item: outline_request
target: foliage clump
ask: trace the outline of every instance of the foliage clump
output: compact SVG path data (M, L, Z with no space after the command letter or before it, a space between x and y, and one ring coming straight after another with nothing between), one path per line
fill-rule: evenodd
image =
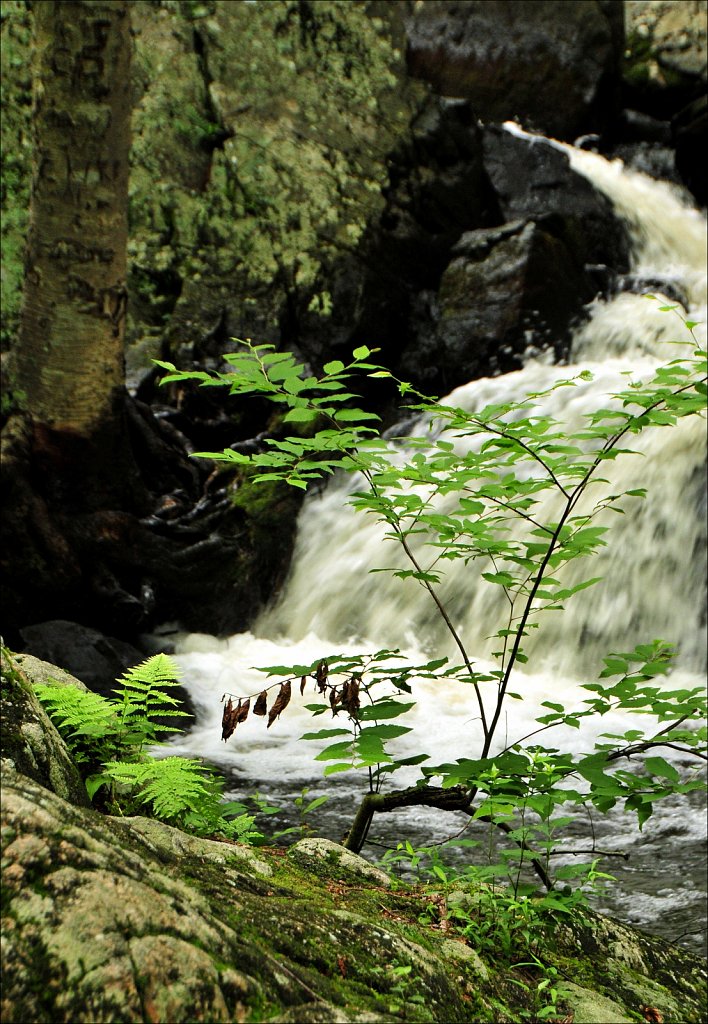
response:
M86 788L92 800L104 789L103 804L107 812L124 815L141 812L200 836L220 836L245 842L259 835L252 828L254 817L245 814L242 804L223 802L224 781L200 760L173 756L158 759L147 751L159 743L159 734L174 730L161 719L187 716L168 689L178 685L176 665L165 655L158 654L125 672L114 699L68 686L36 684L35 690L86 776Z
M256 694L229 694L222 734L227 739L252 710L272 723L290 701L293 685L314 686L318 702L306 705L314 715L332 714L335 726L308 733L303 738L329 742L316 758L326 762L325 775L362 770L368 787L345 844L357 852L365 843L374 814L420 805L462 812L506 837L511 847L478 876L512 885L514 901L534 891L524 874L531 867L547 889L545 910L571 914L584 899L583 890L610 876L597 869L601 851L587 850L591 860L551 870L559 840L580 809L605 813L619 804L643 826L659 799L704 787L694 773L685 776L658 751L672 748L699 763L706 761L705 690L656 681L672 672L673 646L660 638L607 656L599 680L582 684L586 696L573 708L560 699L543 700L534 730L514 741L502 736L508 702L524 699L524 677L518 670L533 656L527 640L549 612L562 612L567 602L600 581L584 572L569 579L567 569L593 557L605 542L609 512L622 514L647 493L645 488L616 489L604 474L612 461L636 453L631 440L647 430L672 427L686 417L706 414L706 353L694 336L695 323L682 318L687 333L665 365L658 365L646 379L627 380L572 430L542 410L543 401L560 388L573 388L593 378L587 369L561 378L544 391L474 411L430 399L370 360L374 352L362 345L348 364L332 359L316 378L290 354L250 343L225 357L228 373L180 372L167 362L165 381L196 380L202 387L226 387L232 395L260 395L279 405L284 423L311 427L311 435L269 439L262 451L249 455L229 449L199 455L250 469L252 483L285 482L300 489L337 471L353 475L352 506L383 524L385 536L403 557L398 563L379 569L425 590L451 638L456 661L443 657L412 666L399 651L329 656L308 665L273 665L262 670L280 681L269 712L269 687ZM470 688L478 712L466 748L456 760L432 766L425 752L401 759L389 747L411 728L397 723L414 706L415 685L421 678ZM450 563L460 563L504 595L503 616L494 635L492 661L475 657L453 618L440 586ZM351 381L355 374L392 381L420 419L414 434L397 438L381 435L376 416L357 407ZM562 726L574 729L611 711L644 717L649 725L602 733L587 752L576 753L541 743L544 733ZM387 790L394 773L417 766L421 774L413 785ZM562 890L571 881L578 883L575 892Z

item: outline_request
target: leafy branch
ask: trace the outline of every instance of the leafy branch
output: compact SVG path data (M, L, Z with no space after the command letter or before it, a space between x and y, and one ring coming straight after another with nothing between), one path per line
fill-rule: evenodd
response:
M546 866L558 825L553 810L562 803L591 804L603 814L620 799L644 824L656 799L697 787L697 780L682 781L677 770L660 756L642 757L643 774L618 767L663 746L705 761L706 730L695 723L705 712L705 699L696 690L666 690L650 683L668 671L672 650L660 640L608 658L600 682L584 686L593 694L578 711L547 700L538 728L496 754L491 754L515 669L528 660L523 645L541 610L562 610L567 600L599 581L595 576L567 586L557 577L566 564L597 553L608 527L592 524L603 511L623 512L626 499L646 497L645 487L611 493L599 471L604 464L635 450L623 446L628 438L706 410L706 354L695 342L693 321L685 321L692 349L655 370L650 380L630 382L572 432L538 408L558 388L573 388L592 379L587 370L522 399L471 412L433 400L369 361L375 351L361 345L348 364L332 359L316 378L289 354L276 352L272 346L244 343L244 350L224 357L231 367L226 373L180 372L165 362L165 381L195 379L203 386L226 386L232 396L261 395L281 406L283 424L296 423L301 435L266 441L266 450L249 455L229 450L199 455L255 469L255 482L281 480L300 488L338 471L353 474L358 482L349 499L355 510L373 514L399 548L409 568L380 569L424 587L462 660L450 666L445 658L417 667L401 664L398 652L384 651L374 656L336 656L305 666L275 666L267 671L286 679L248 697L231 695L224 714L224 739L250 713L266 715L269 689L280 686L267 718L270 727L289 702L292 684L299 678L301 695L309 676L327 703L307 705L314 715L347 713L347 727L307 733L305 739L336 739L316 757L329 762L324 774L365 768L370 783L345 844L360 850L374 814L414 805L460 810L477 820L492 821L520 850L518 871L526 856L548 888L552 882ZM391 697L422 677L471 684L480 715L479 757L423 769L418 784L383 794L382 783L393 771L429 760L426 754L396 760L385 745L409 729L387 723L413 707ZM493 635L501 641L494 669L484 669L474 660L439 591L444 564L461 560L467 567L478 560L492 568L480 576L503 591L508 607L505 625ZM524 743L558 724L579 728L582 719L611 711L645 713L666 724L651 735L633 729L609 744L597 741L594 752L575 757L552 748L524 747ZM386 440L374 424L378 417L359 408L350 381L355 373L392 382L420 419L414 435ZM588 510L582 505L591 486L606 487ZM581 779L590 794L569 788L571 779ZM483 696L487 685L495 690L490 707ZM540 842L545 862L530 840L533 834ZM429 784L433 776L443 777L440 788ZM421 554L426 547L434 549L429 560Z

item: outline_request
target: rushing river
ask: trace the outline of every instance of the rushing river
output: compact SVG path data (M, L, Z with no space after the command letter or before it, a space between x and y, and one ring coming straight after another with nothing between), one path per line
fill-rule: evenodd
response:
M311 795L332 794L313 822L320 833L339 840L346 830L366 782L351 772L322 781L321 764L311 759L324 744L300 740L302 733L317 727L297 697L271 730L252 716L225 745L221 740L222 693L257 693L264 679L257 666L304 663L335 653L401 648L418 663L439 654L452 654L446 633L426 593L415 581L368 574L369 568L391 564L391 552L375 522L347 507L348 480L334 480L322 494L309 496L302 510L293 567L282 596L250 632L223 640L195 634L180 636L175 653L197 712L197 724L176 751L200 755L226 769L238 798L258 791L284 808L284 820L295 818L292 801L307 786ZM612 463L613 485L648 488L648 497L631 505L626 516L613 516L607 545L594 560L591 574L604 580L574 597L563 613L548 613L528 648L528 672L517 671L514 687L525 699L511 702L498 742L501 747L532 730L539 703L557 696L568 708L583 698L579 683L597 678L605 655L660 636L677 644L678 658L670 682L701 686L705 678L705 494L706 422L696 416L672 428L647 432L638 442L642 454ZM665 801L639 833L632 817L618 809L593 823L596 847L630 856L605 860L602 867L616 875L619 882L599 897L600 909L701 950L705 942L705 820L702 794L688 799ZM471 409L518 398L546 387L559 377L590 369L594 380L552 392L544 409L573 427L610 392L675 355L669 342L686 339L681 323L645 298L627 292L593 306L590 319L576 332L569 366L551 366L533 348L522 371L472 382L454 392L451 403ZM606 194L628 223L633 238L633 274L685 295L689 318L705 322L705 220L677 190L594 154L564 146L575 169ZM416 683L416 706L405 721L414 731L396 742L399 757L425 750L433 763L476 754L477 712L469 686ZM451 566L442 593L467 647L482 664L492 651L486 638L498 628L504 595L460 562ZM403 838L422 846L456 833L467 819L463 816L418 808L378 817L371 836L392 847ZM554 731L553 741L575 751L590 750L594 736L620 726L607 716L587 729ZM589 847L589 825L581 823L566 841L567 850ZM364 851L374 856L382 852L374 845Z

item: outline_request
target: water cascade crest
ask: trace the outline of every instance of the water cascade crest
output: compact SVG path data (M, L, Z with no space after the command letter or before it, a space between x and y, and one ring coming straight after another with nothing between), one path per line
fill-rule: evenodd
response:
M679 670L692 674L705 668L706 521L705 516L705 423L690 417L671 429L646 431L635 445L641 454L620 458L609 466L608 477L619 488L647 487L647 499L630 501L626 516L611 515L606 547L595 557L591 574L603 580L568 603L564 612L545 614L541 627L526 646L534 670L552 690L552 678L594 679L607 652L659 637L677 644ZM449 638L426 591L417 583L368 570L402 563L393 543L383 539L384 528L346 504L352 480L343 476L307 499L300 516L295 554L289 579L277 603L262 615L252 632L223 641L200 635L183 636L178 647L188 677L196 670L199 680L209 677L210 727L220 711L213 698L239 681L238 693L264 677L251 671L253 666L289 662L278 649L290 650L290 661L303 663L335 651L401 647L430 656L452 655ZM491 403L519 399L586 368L594 379L552 392L541 410L574 427L609 394L674 356L673 342L687 339L680 321L641 295L624 292L611 299L596 301L574 338L568 366L549 365L542 354L529 357L523 370L461 386L444 401L473 411ZM594 153L538 138L538 144L559 146L569 154L573 168L606 194L628 223L633 241L633 274L685 293L688 316L704 325L706 307L705 220L672 185L649 178ZM499 626L504 593L481 579L482 568L457 562L447 571L442 594L473 658L485 660L491 653L489 637ZM565 578L570 585L588 574L587 564L577 564ZM218 735L206 744L212 754L219 752ZM206 698L203 686L195 686L198 703ZM438 708L446 697L436 696Z
M302 508L292 571L279 601L261 617L252 632L222 640L194 634L181 637L176 651L198 712L198 723L181 748L231 766L238 777L256 781L250 790L286 779L294 793L305 783L316 785L320 773L311 760L318 746L298 740L312 726L310 717L296 699L275 727L266 733L262 720L245 722L227 746L220 743L221 694L258 692L265 678L254 666L307 663L336 652L401 648L415 658L453 655L450 641L428 595L418 583L367 570L396 564L397 552L374 521L346 505L352 480L338 477L322 493L310 495ZM562 613L547 613L526 650L531 660L512 687L526 698L513 704L498 741L502 746L532 729L538 703L558 693L569 708L579 682L596 680L605 655L658 637L676 643L679 654L674 679L696 686L705 668L706 435L704 421L694 416L669 429L646 431L635 444L641 454L619 458L608 467L614 490L646 486L647 499L629 499L626 516L612 515L606 548L563 578L569 585L592 574L603 581L575 596ZM574 427L609 394L675 356L671 342L686 342L686 331L677 318L640 294L625 293L591 304L589 319L576 330L568 366L549 365L543 354L531 351L523 369L500 377L477 380L457 389L445 402L472 410L545 389L560 377L590 370L594 379L552 392L543 411ZM567 151L573 168L609 197L633 238L633 278L665 283L666 293L684 295L687 316L703 325L706 318L705 219L673 185L653 180L596 154L538 138L538 145L556 145ZM416 691L417 706L406 721L415 731L400 741L400 753L425 750L433 759L478 756L476 709L468 686L442 693L425 682ZM472 657L484 663L492 651L488 637L503 624L503 592L480 579L483 568L456 562L446 575L442 595ZM589 750L593 738L570 729L556 739L576 750ZM701 822L684 822L684 828L702 833ZM605 719L594 727L597 733L613 729ZM636 843L636 833L627 825L626 844ZM655 900L644 915L658 914Z

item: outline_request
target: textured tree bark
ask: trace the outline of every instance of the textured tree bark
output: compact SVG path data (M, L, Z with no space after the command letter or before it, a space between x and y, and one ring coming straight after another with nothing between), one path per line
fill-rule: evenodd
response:
M35 423L88 438L117 415L124 378L123 344L126 306L126 259L131 96L130 91L130 3L125 0L50 0L34 7L36 55L33 120L35 150L22 315L16 359L16 378Z
M131 33L129 0L44 0L32 5L35 29L33 132L35 151L22 314L18 343L14 347L13 390L24 393L21 409L11 415L2 431L0 538L0 567L3 577L3 627L6 641L20 649L22 628L50 619L68 619L132 641L154 624L179 617L189 629L232 633L247 626L285 572L292 546L295 517L290 498L274 503L278 542L269 544L269 562L256 557L256 517L234 506L228 495L228 480L212 474L212 466L189 459L189 442L125 391L123 366L128 208Z

